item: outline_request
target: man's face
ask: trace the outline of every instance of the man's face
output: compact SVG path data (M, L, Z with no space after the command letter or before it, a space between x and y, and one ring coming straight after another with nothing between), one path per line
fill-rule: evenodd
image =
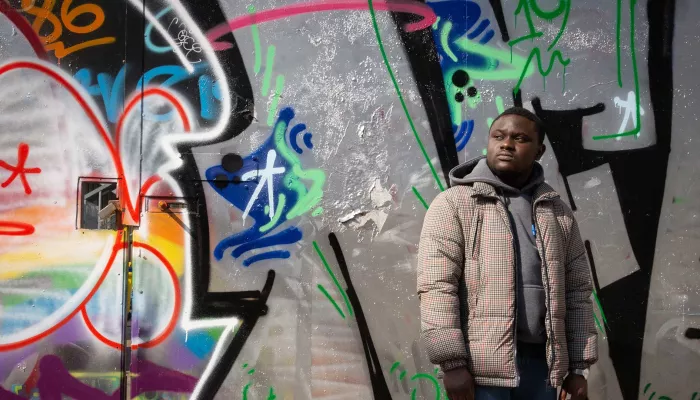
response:
M536 130L536 124L528 119L518 115L506 115L496 120L490 128L487 149L487 163L493 171L509 175L520 175L529 173L535 161L540 158L545 149L544 145L539 145L538 138L539 134Z

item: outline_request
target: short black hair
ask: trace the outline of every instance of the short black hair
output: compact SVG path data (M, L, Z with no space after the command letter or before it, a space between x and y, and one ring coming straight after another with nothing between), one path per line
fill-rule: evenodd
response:
M535 127L537 131L538 135L538 143L543 144L546 132L544 124L540 118L537 115L523 107L512 107L507 109L494 119L494 123L499 119L504 116L509 115L515 115L523 117L535 123Z

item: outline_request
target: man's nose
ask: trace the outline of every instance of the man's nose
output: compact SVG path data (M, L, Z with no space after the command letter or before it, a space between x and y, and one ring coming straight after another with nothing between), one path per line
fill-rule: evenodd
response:
M501 148L504 149L513 149L514 147L514 142L512 138L510 137L506 137L501 143Z

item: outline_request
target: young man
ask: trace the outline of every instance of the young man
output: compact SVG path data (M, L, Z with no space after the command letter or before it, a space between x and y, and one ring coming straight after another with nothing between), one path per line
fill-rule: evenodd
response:
M441 366L445 388L450 400L543 400L556 399L558 385L562 387L560 399L586 400L587 394L586 370L597 361L597 336L590 297L592 288L585 250L573 212L544 180L543 169L538 162L545 150L543 125L537 116L525 109L513 107L501 114L490 127L486 155L456 167L449 173L452 187L436 197L426 215L420 241L418 268L418 292L420 300L422 337L431 361Z

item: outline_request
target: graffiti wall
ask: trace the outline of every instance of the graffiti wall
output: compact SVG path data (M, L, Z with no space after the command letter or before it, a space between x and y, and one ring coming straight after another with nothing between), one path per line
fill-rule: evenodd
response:
M511 105L522 105L536 112L548 125L545 176L577 213L595 285L594 312L601 341L600 362L590 371L590 399L696 399L700 387L694 378L700 371L700 261L699 140L693 141L698 123L694 106L700 51L697 38L700 3L689 0L429 0L197 0L0 0L0 399L447 399L419 341L418 299L415 292L417 244L426 208L447 187L446 174L455 164L485 153L486 133L494 117Z

